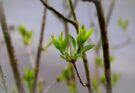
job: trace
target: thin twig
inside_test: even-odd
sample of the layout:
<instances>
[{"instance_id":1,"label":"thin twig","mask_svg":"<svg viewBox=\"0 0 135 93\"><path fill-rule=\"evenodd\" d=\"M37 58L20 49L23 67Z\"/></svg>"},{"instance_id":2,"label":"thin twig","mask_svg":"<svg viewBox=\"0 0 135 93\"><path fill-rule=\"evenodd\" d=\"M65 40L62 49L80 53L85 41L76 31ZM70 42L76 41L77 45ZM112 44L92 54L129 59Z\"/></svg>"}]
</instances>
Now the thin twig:
<instances>
[{"instance_id":1,"label":"thin twig","mask_svg":"<svg viewBox=\"0 0 135 93\"><path fill-rule=\"evenodd\" d=\"M87 86L89 93L92 93L92 89L90 77L90 72L88 64L88 60L85 53L84 53L82 58L83 60L85 70L87 82L88 83ZM71 12L75 22L76 22L77 26L78 26L76 30L78 34L78 29L79 27L77 19L75 12L73 8L73 5L71 0L69 0L70 8L71 8ZM79 78L79 77L78 76L78 78Z\"/></svg>"},{"instance_id":2,"label":"thin twig","mask_svg":"<svg viewBox=\"0 0 135 93\"><path fill-rule=\"evenodd\" d=\"M115 4L115 0L111 0L110 7L109 5L109 9L106 19L107 17L106 22L107 28L110 22L111 17L114 9Z\"/></svg>"},{"instance_id":3,"label":"thin twig","mask_svg":"<svg viewBox=\"0 0 135 93\"><path fill-rule=\"evenodd\" d=\"M35 70L35 74L33 82L32 90L31 93L36 93L36 88L38 80L38 76L39 72L40 62L42 50L42 46L44 37L45 30L46 20L47 12L47 8L44 8L43 14L41 27L41 31L40 35L39 44L38 48L36 61ZM48 0L44 1L47 3Z\"/></svg>"},{"instance_id":4,"label":"thin twig","mask_svg":"<svg viewBox=\"0 0 135 93\"><path fill-rule=\"evenodd\" d=\"M56 86L54 85L58 82L57 81L56 79L52 81L50 85L45 88L44 93L48 93L49 91L50 90L51 90L53 86Z\"/></svg>"},{"instance_id":5,"label":"thin twig","mask_svg":"<svg viewBox=\"0 0 135 93\"><path fill-rule=\"evenodd\" d=\"M30 62L32 68L34 68L35 67L35 63L33 55L31 49L29 45L26 45L27 53L29 58L29 62Z\"/></svg>"},{"instance_id":6,"label":"thin twig","mask_svg":"<svg viewBox=\"0 0 135 93\"><path fill-rule=\"evenodd\" d=\"M4 88L5 93L8 93L8 89L6 85L6 81L5 77L1 64L0 65L0 74L2 79L2 83Z\"/></svg>"},{"instance_id":7,"label":"thin twig","mask_svg":"<svg viewBox=\"0 0 135 93\"><path fill-rule=\"evenodd\" d=\"M76 73L79 80L83 87L84 85L84 87L88 86L88 84L83 82L81 79L80 75L77 69L75 62L72 62L73 65Z\"/></svg>"},{"instance_id":8,"label":"thin twig","mask_svg":"<svg viewBox=\"0 0 135 93\"><path fill-rule=\"evenodd\" d=\"M74 3L73 7L75 10L78 4L79 0L74 0ZM70 12L67 17L68 18L70 18L72 14Z\"/></svg>"},{"instance_id":9,"label":"thin twig","mask_svg":"<svg viewBox=\"0 0 135 93\"><path fill-rule=\"evenodd\" d=\"M57 16L70 23L76 27L76 23L73 21L69 19L68 19L63 15L56 10L52 7L50 6L45 2L43 1L45 0L40 0L43 5L51 11L55 13Z\"/></svg>"},{"instance_id":10,"label":"thin twig","mask_svg":"<svg viewBox=\"0 0 135 93\"><path fill-rule=\"evenodd\" d=\"M23 85L19 71L18 66L18 64L14 50L11 40L11 39L8 29L8 25L7 25L5 16L4 11L2 6L2 2L0 2L0 19L2 30L6 45L8 54L9 55L10 63L13 73L14 78L15 80L16 86L18 90L19 93L24 93L24 89Z\"/></svg>"}]
</instances>

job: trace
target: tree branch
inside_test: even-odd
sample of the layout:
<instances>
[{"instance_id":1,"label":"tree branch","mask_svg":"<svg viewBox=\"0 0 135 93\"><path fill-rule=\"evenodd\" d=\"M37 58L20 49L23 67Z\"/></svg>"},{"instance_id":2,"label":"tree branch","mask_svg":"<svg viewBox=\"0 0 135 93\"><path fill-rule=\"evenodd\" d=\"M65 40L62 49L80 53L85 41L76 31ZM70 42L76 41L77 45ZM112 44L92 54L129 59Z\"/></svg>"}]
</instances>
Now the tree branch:
<instances>
[{"instance_id":1,"label":"tree branch","mask_svg":"<svg viewBox=\"0 0 135 93\"><path fill-rule=\"evenodd\" d=\"M35 69L35 74L33 82L32 90L31 93L36 93L36 88L38 80L38 76L39 72L40 62L42 50L42 46L44 37L46 22L47 10L47 8L44 8L43 13L42 22L41 27L41 31L40 35L39 44L37 52L36 62ZM44 1L47 3L48 1L49 0Z\"/></svg>"},{"instance_id":2,"label":"tree branch","mask_svg":"<svg viewBox=\"0 0 135 93\"><path fill-rule=\"evenodd\" d=\"M48 9L53 12L60 18L61 18L66 21L70 23L76 27L76 23L73 21L69 19L68 19L63 15L56 10L52 7L50 6L45 2L43 1L45 0L40 0L43 5Z\"/></svg>"},{"instance_id":3,"label":"tree branch","mask_svg":"<svg viewBox=\"0 0 135 93\"><path fill-rule=\"evenodd\" d=\"M3 7L2 6L2 2L0 2L0 19L2 30L6 45L8 54L9 56L10 63L13 73L13 74L15 80L16 86L18 90L19 93L25 93L24 90L23 84L21 78L18 67L18 64L14 50L11 40L11 39L8 29L8 25L7 25L5 16Z\"/></svg>"},{"instance_id":4,"label":"tree branch","mask_svg":"<svg viewBox=\"0 0 135 93\"><path fill-rule=\"evenodd\" d=\"M76 73L79 80L83 87L84 85L84 87L88 86L88 84L83 82L81 79L81 78L77 69L75 62L73 61L74 62L70 62L72 63Z\"/></svg>"},{"instance_id":5,"label":"tree branch","mask_svg":"<svg viewBox=\"0 0 135 93\"><path fill-rule=\"evenodd\" d=\"M8 93L8 89L6 85L6 81L4 73L2 67L1 62L0 65L0 74L2 81L2 82L4 89L5 93Z\"/></svg>"},{"instance_id":6,"label":"tree branch","mask_svg":"<svg viewBox=\"0 0 135 93\"><path fill-rule=\"evenodd\" d=\"M88 82L87 86L89 93L92 93L92 89L90 77L90 72L88 64L88 60L85 53L84 53L82 58L83 60L85 71L86 76L87 80L87 84ZM74 21L75 21L77 26L76 31L78 34L78 30L79 26L78 23L75 12L73 8L73 5L71 0L69 0L70 7L71 9L71 13L74 19ZM78 74L79 74L79 73L78 72Z\"/></svg>"},{"instance_id":7,"label":"tree branch","mask_svg":"<svg viewBox=\"0 0 135 93\"><path fill-rule=\"evenodd\" d=\"M92 2L95 4L97 11L99 23L100 27L101 33L102 46L103 50L104 64L105 68L104 68L106 80L106 93L112 93L111 77L111 71L110 62L109 55L110 57L109 52L109 46L107 32L107 27L106 26L104 14L102 5L100 0L96 0L96 2Z\"/></svg>"}]
</instances>

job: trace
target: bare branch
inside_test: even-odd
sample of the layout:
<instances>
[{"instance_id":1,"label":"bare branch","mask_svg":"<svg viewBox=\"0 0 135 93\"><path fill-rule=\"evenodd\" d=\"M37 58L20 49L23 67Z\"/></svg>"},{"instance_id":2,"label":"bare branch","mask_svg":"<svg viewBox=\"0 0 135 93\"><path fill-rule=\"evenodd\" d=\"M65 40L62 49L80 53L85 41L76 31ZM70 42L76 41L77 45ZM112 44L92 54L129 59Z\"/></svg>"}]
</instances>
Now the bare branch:
<instances>
[{"instance_id":1,"label":"bare branch","mask_svg":"<svg viewBox=\"0 0 135 93\"><path fill-rule=\"evenodd\" d=\"M6 45L8 54L9 56L10 63L13 73L14 78L15 80L16 86L18 90L19 93L25 93L24 90L23 84L21 78L18 67L18 64L14 50L14 48L12 44L10 35L8 29L8 25L7 25L5 16L3 7L2 6L2 2L0 2L0 19L2 30Z\"/></svg>"},{"instance_id":2,"label":"bare branch","mask_svg":"<svg viewBox=\"0 0 135 93\"><path fill-rule=\"evenodd\" d=\"M51 11L57 15L57 16L70 23L76 27L76 23L73 21L69 19L68 19L63 15L56 10L52 7L50 6L45 2L43 1L45 0L40 0L43 5Z\"/></svg>"},{"instance_id":3,"label":"bare branch","mask_svg":"<svg viewBox=\"0 0 135 93\"><path fill-rule=\"evenodd\" d=\"M6 81L4 73L2 67L1 62L0 65L0 74L2 81L2 85L3 83L5 93L8 93L8 89L6 85Z\"/></svg>"},{"instance_id":4,"label":"bare branch","mask_svg":"<svg viewBox=\"0 0 135 93\"><path fill-rule=\"evenodd\" d=\"M38 80L38 76L39 72L40 62L42 50L42 46L44 37L46 22L47 10L47 8L44 8L43 14L41 27L41 31L40 35L39 44L38 48L36 61L35 68L35 74L33 82L32 90L31 93L35 93L36 92L36 88ZM44 1L47 3L48 1L49 0Z\"/></svg>"},{"instance_id":5,"label":"bare branch","mask_svg":"<svg viewBox=\"0 0 135 93\"><path fill-rule=\"evenodd\" d=\"M87 87L88 85L89 84L85 83L82 81L78 71L76 66L75 62L71 62L73 65L76 73L79 80L82 85L82 86Z\"/></svg>"}]
</instances>

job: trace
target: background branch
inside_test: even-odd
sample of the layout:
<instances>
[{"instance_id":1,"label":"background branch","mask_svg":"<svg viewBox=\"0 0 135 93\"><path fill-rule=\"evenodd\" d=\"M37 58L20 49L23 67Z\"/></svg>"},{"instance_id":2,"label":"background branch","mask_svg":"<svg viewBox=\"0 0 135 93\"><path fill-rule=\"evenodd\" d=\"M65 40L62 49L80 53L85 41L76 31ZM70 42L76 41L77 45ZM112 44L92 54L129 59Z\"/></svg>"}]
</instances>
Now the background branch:
<instances>
[{"instance_id":1,"label":"background branch","mask_svg":"<svg viewBox=\"0 0 135 93\"><path fill-rule=\"evenodd\" d=\"M8 89L6 85L6 81L4 73L2 67L1 62L0 65L0 74L2 81L2 82L4 89L5 93L8 93Z\"/></svg>"},{"instance_id":2,"label":"background branch","mask_svg":"<svg viewBox=\"0 0 135 93\"><path fill-rule=\"evenodd\" d=\"M95 4L98 16L99 23L100 27L101 33L102 46L103 50L104 64L105 67L104 68L106 80L106 93L112 93L111 77L111 72L110 61L109 56L110 58L109 51L109 45L108 41L107 30L105 20L103 9L102 5L100 0L95 1L97 2L92 2Z\"/></svg>"},{"instance_id":3,"label":"background branch","mask_svg":"<svg viewBox=\"0 0 135 93\"><path fill-rule=\"evenodd\" d=\"M40 35L39 44L38 48L36 61L35 70L35 74L33 82L32 90L31 93L36 93L36 88L38 80L38 76L39 72L40 62L42 50L42 46L44 37L45 30L46 20L47 12L47 8L44 8L43 14L41 27L41 31ZM44 1L47 3L48 1L49 0Z\"/></svg>"},{"instance_id":4,"label":"background branch","mask_svg":"<svg viewBox=\"0 0 135 93\"><path fill-rule=\"evenodd\" d=\"M9 56L10 63L13 73L13 74L15 81L17 89L19 93L24 93L24 89L23 85L19 71L18 66L18 64L14 50L11 40L11 39L8 29L8 25L7 25L5 16L3 7L2 6L2 2L0 2L0 19L2 30L6 45L8 54Z\"/></svg>"}]
</instances>

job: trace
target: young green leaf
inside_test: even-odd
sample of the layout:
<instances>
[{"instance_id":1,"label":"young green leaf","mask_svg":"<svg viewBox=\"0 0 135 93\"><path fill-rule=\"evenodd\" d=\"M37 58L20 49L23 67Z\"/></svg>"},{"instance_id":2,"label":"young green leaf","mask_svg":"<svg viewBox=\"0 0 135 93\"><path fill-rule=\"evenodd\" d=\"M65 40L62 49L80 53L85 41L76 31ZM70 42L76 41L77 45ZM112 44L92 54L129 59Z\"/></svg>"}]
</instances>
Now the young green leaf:
<instances>
[{"instance_id":1,"label":"young green leaf","mask_svg":"<svg viewBox=\"0 0 135 93\"><path fill-rule=\"evenodd\" d=\"M120 79L120 75L116 73L113 73L112 76L112 85L115 85L118 81Z\"/></svg>"},{"instance_id":2,"label":"young green leaf","mask_svg":"<svg viewBox=\"0 0 135 93\"><path fill-rule=\"evenodd\" d=\"M63 33L62 31L58 39L61 43L63 39Z\"/></svg>"},{"instance_id":3,"label":"young green leaf","mask_svg":"<svg viewBox=\"0 0 135 93\"><path fill-rule=\"evenodd\" d=\"M67 35L64 40L62 42L61 46L64 51L67 46L68 44L68 39L69 39Z\"/></svg>"},{"instance_id":4,"label":"young green leaf","mask_svg":"<svg viewBox=\"0 0 135 93\"><path fill-rule=\"evenodd\" d=\"M60 57L65 60L67 60L66 56L62 54L61 53Z\"/></svg>"},{"instance_id":5,"label":"young green leaf","mask_svg":"<svg viewBox=\"0 0 135 93\"><path fill-rule=\"evenodd\" d=\"M79 52L79 53L83 53L82 54L87 51L94 47L96 45L87 45L83 47L82 47Z\"/></svg>"},{"instance_id":6,"label":"young green leaf","mask_svg":"<svg viewBox=\"0 0 135 93\"><path fill-rule=\"evenodd\" d=\"M73 36L71 35L69 35L69 38L74 48L75 50L76 48L76 42Z\"/></svg>"},{"instance_id":7,"label":"young green leaf","mask_svg":"<svg viewBox=\"0 0 135 93\"><path fill-rule=\"evenodd\" d=\"M77 36L77 42L78 46L81 46L83 43L83 33L84 33L82 29L80 28L79 27L79 32Z\"/></svg>"},{"instance_id":8,"label":"young green leaf","mask_svg":"<svg viewBox=\"0 0 135 93\"><path fill-rule=\"evenodd\" d=\"M27 32L24 26L23 25L19 25L17 28L21 35L24 36L26 33Z\"/></svg>"},{"instance_id":9,"label":"young green leaf","mask_svg":"<svg viewBox=\"0 0 135 93\"><path fill-rule=\"evenodd\" d=\"M43 51L46 51L53 43L53 41L51 40L43 47Z\"/></svg>"},{"instance_id":10,"label":"young green leaf","mask_svg":"<svg viewBox=\"0 0 135 93\"><path fill-rule=\"evenodd\" d=\"M84 36L83 39L84 43L87 39L88 41L88 39L95 28L93 27L87 31Z\"/></svg>"},{"instance_id":11,"label":"young green leaf","mask_svg":"<svg viewBox=\"0 0 135 93\"><path fill-rule=\"evenodd\" d=\"M52 39L53 43L56 48L60 50L61 49L61 45L58 39L57 41L56 38L53 34Z\"/></svg>"}]
</instances>

